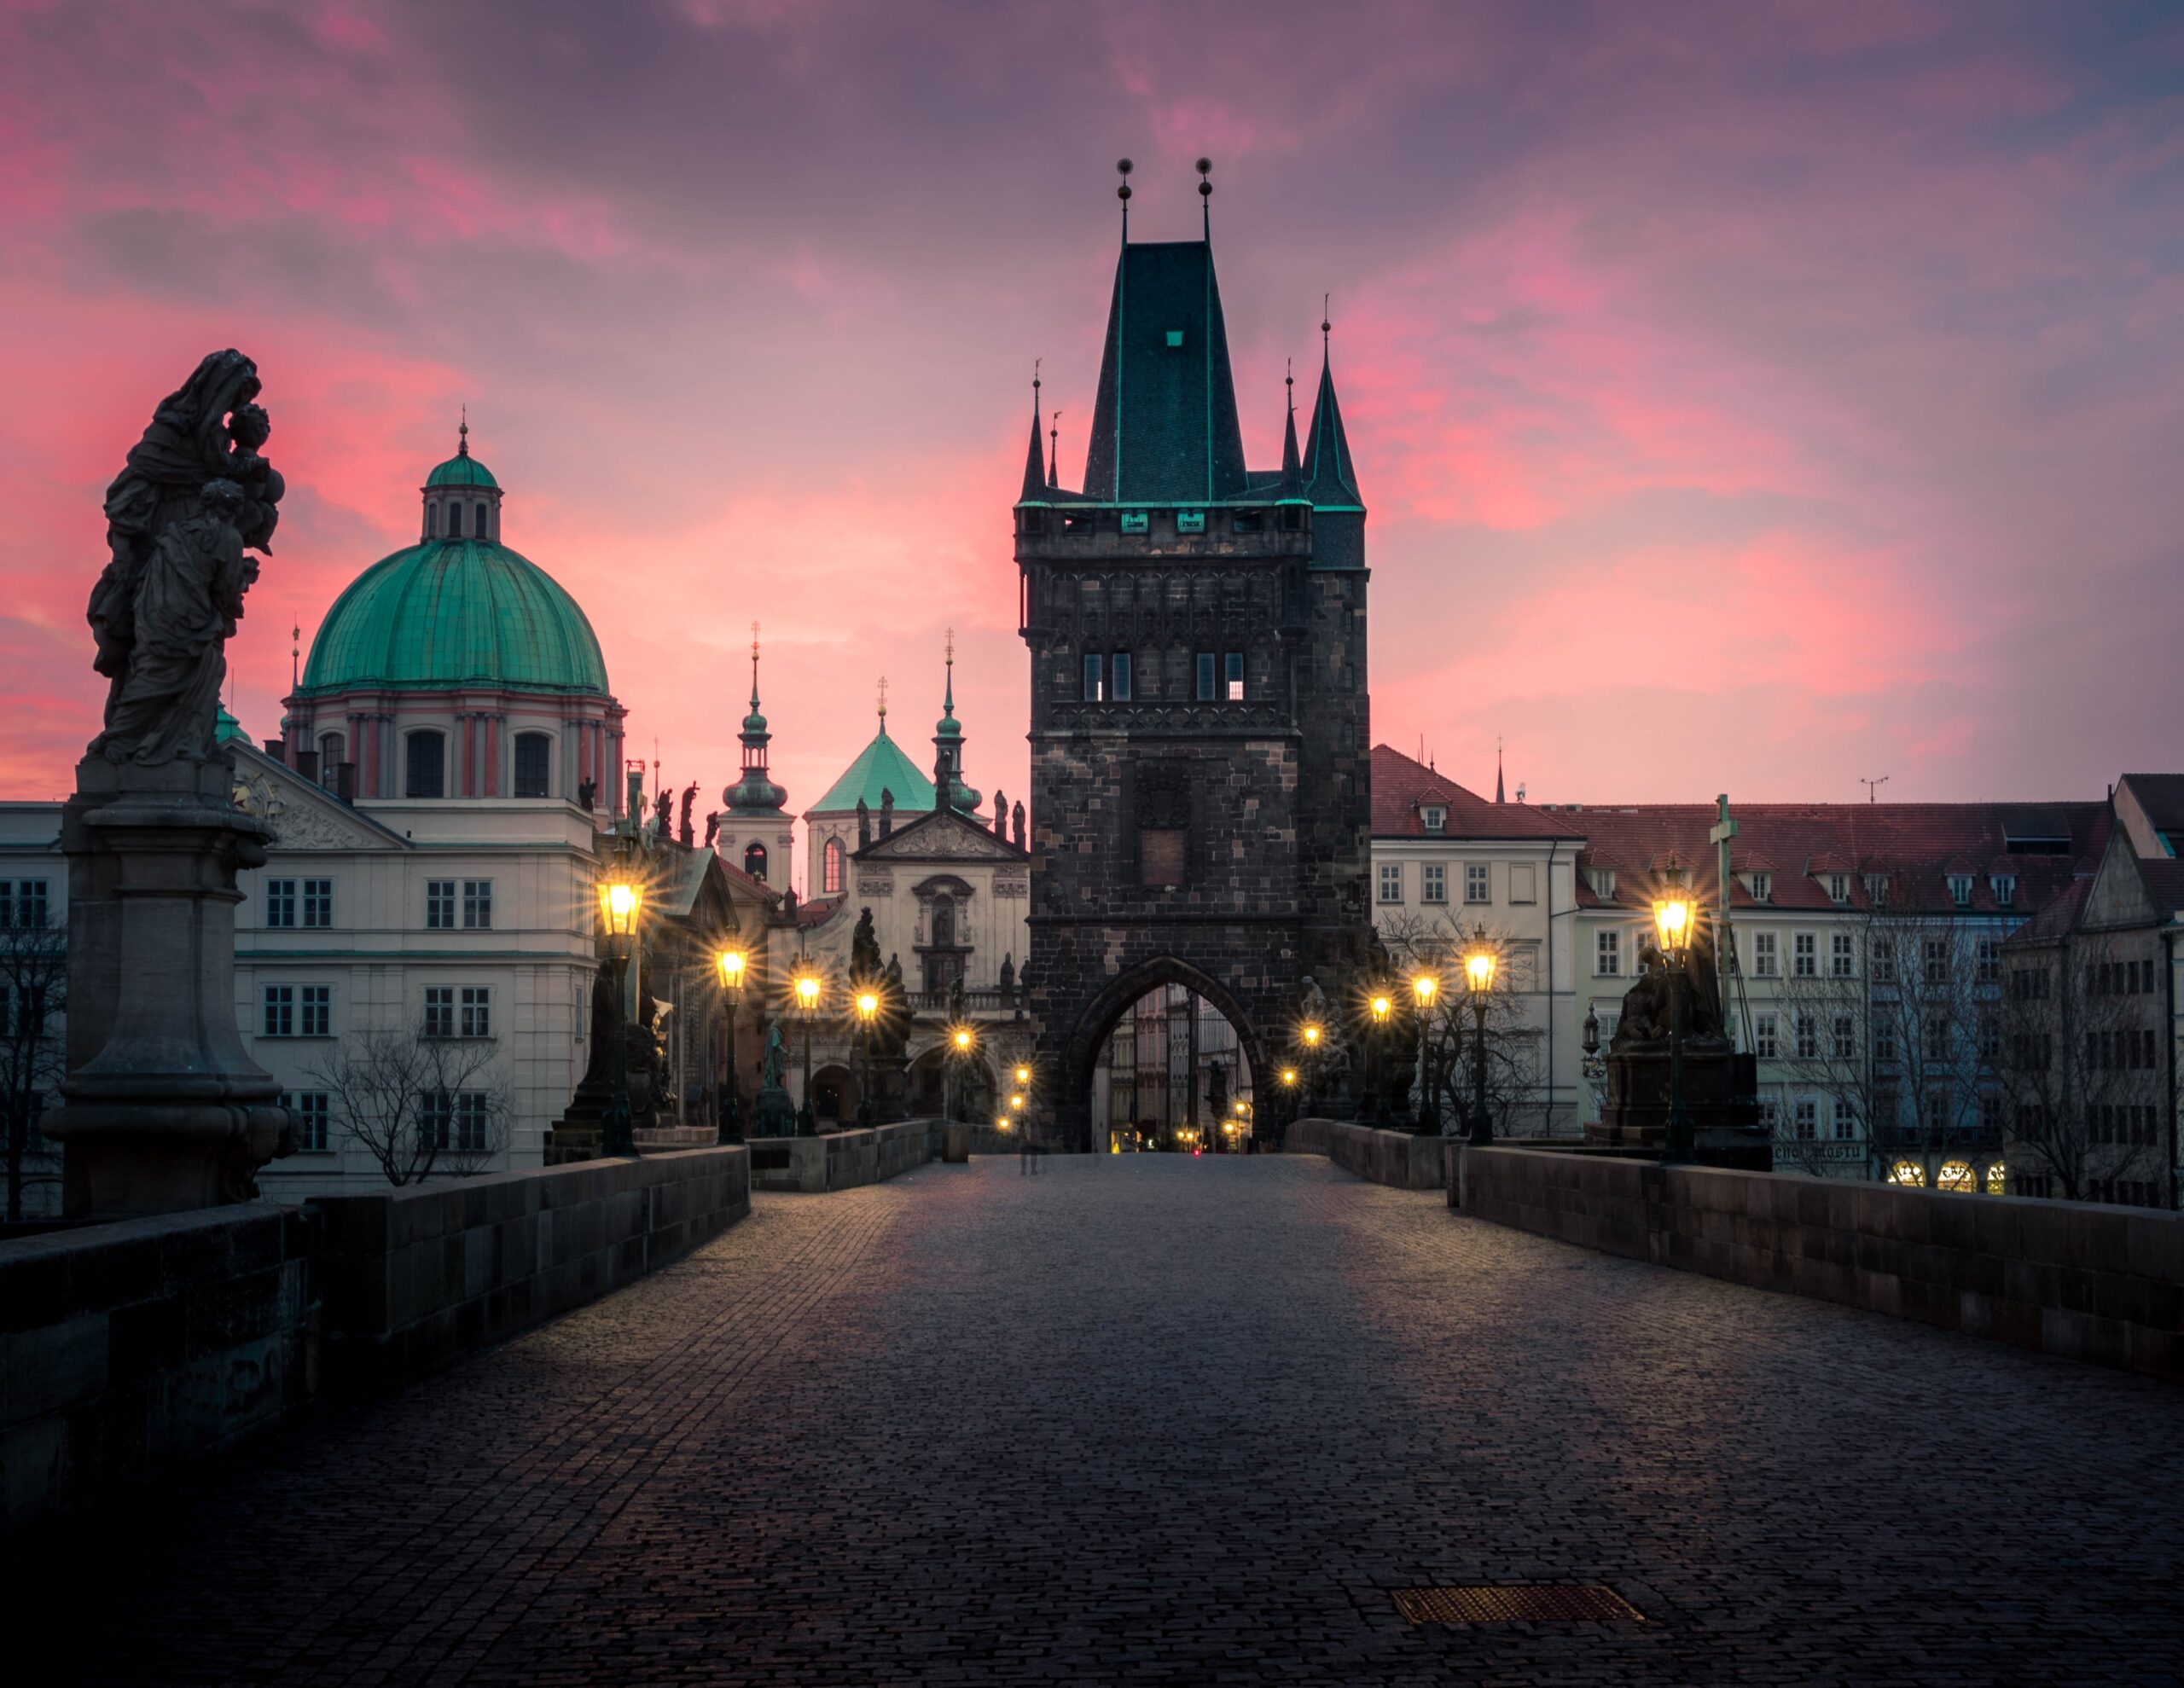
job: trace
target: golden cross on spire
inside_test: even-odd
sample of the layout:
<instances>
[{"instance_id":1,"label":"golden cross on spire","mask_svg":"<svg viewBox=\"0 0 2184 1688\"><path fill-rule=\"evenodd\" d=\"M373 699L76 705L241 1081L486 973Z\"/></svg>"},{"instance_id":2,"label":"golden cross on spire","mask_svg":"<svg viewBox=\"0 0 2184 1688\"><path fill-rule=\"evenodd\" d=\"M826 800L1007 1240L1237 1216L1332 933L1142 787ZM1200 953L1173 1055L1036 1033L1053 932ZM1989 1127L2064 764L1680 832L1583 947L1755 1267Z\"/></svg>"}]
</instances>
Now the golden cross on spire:
<instances>
[{"instance_id":1,"label":"golden cross on spire","mask_svg":"<svg viewBox=\"0 0 2184 1688\"><path fill-rule=\"evenodd\" d=\"M951 625L946 629L945 642L945 658L947 664L952 668L953 656L953 629Z\"/></svg>"},{"instance_id":2,"label":"golden cross on spire","mask_svg":"<svg viewBox=\"0 0 2184 1688\"><path fill-rule=\"evenodd\" d=\"M878 714L883 722L886 714L886 696L888 683L886 677L883 675L878 680Z\"/></svg>"},{"instance_id":3,"label":"golden cross on spire","mask_svg":"<svg viewBox=\"0 0 2184 1688\"><path fill-rule=\"evenodd\" d=\"M758 658L759 653L759 638L760 624L755 618L751 624L752 637L752 650L754 660Z\"/></svg>"}]
</instances>

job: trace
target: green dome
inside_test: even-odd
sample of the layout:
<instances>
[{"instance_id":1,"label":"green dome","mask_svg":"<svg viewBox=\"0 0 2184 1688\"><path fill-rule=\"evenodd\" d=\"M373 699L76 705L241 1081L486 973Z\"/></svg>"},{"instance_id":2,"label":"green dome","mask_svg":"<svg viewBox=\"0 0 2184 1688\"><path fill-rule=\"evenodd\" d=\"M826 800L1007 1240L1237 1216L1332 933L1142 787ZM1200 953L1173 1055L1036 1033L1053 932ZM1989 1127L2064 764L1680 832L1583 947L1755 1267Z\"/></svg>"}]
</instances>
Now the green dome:
<instances>
[{"instance_id":1,"label":"green dome","mask_svg":"<svg viewBox=\"0 0 2184 1688\"><path fill-rule=\"evenodd\" d=\"M505 546L486 540L429 540L390 555L365 570L337 599L315 635L299 690L304 696L357 689L434 690L492 687L518 691L608 695L607 679L598 641L581 608L547 572Z\"/></svg>"},{"instance_id":2,"label":"green dome","mask_svg":"<svg viewBox=\"0 0 2184 1688\"><path fill-rule=\"evenodd\" d=\"M497 482L491 472L477 460L468 455L466 446L457 455L441 463L432 470L426 484L427 489L453 486L478 487L497 490Z\"/></svg>"}]
</instances>

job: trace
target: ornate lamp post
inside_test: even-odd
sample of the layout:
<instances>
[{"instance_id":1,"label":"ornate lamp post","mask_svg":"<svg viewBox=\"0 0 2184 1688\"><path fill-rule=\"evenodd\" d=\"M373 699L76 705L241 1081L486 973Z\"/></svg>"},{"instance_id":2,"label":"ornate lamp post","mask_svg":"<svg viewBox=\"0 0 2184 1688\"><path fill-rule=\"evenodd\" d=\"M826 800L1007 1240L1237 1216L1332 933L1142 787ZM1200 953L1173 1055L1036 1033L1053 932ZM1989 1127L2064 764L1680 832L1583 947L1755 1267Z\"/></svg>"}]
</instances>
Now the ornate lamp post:
<instances>
[{"instance_id":1,"label":"ornate lamp post","mask_svg":"<svg viewBox=\"0 0 2184 1688\"><path fill-rule=\"evenodd\" d=\"M873 1124L870 1070L870 1042L874 1023L880 1005L880 999L877 991L867 987L858 992L852 1001L857 1019L860 1059L858 1121L861 1127Z\"/></svg>"},{"instance_id":2,"label":"ornate lamp post","mask_svg":"<svg viewBox=\"0 0 2184 1688\"><path fill-rule=\"evenodd\" d=\"M626 1011L623 1003L627 974L640 923L644 894L642 881L630 872L626 858L617 858L597 890L613 978L616 1010L613 1054L613 1097L602 1120L602 1154L630 1156L636 1153L627 1083L626 1057Z\"/></svg>"},{"instance_id":3,"label":"ornate lamp post","mask_svg":"<svg viewBox=\"0 0 2184 1688\"><path fill-rule=\"evenodd\" d=\"M1383 1075L1385 1062L1383 1043L1392 1011L1392 997L1386 990L1374 992L1369 1000L1372 1032L1372 1063L1371 1081L1375 1098L1374 1122L1376 1125L1387 1125L1391 1118Z\"/></svg>"},{"instance_id":4,"label":"ornate lamp post","mask_svg":"<svg viewBox=\"0 0 2184 1688\"><path fill-rule=\"evenodd\" d=\"M1306 1022L1299 1029L1298 1035L1306 1051L1306 1070L1304 1103L1309 1106L1316 1100L1319 1089L1319 1064L1325 1033L1324 1027L1315 1022Z\"/></svg>"},{"instance_id":5,"label":"ornate lamp post","mask_svg":"<svg viewBox=\"0 0 2184 1688\"><path fill-rule=\"evenodd\" d=\"M1684 1035L1685 969L1687 964L1693 924L1693 904L1689 896L1674 892L1654 902L1653 914L1661 951L1670 973L1670 1102L1662 1160L1664 1165L1688 1162L1693 1154L1694 1127L1685 1104L1682 1080L1682 1048Z\"/></svg>"},{"instance_id":6,"label":"ornate lamp post","mask_svg":"<svg viewBox=\"0 0 2184 1688\"><path fill-rule=\"evenodd\" d=\"M799 1111L799 1135L814 1135L817 1130L811 1094L811 1025L822 995L822 982L807 962L802 962L793 981L793 992L803 1023L804 1036L803 1063L803 1095Z\"/></svg>"},{"instance_id":7,"label":"ornate lamp post","mask_svg":"<svg viewBox=\"0 0 2184 1688\"><path fill-rule=\"evenodd\" d=\"M1492 1124L1486 1098L1486 1060L1485 1027L1497 962L1494 950L1485 944L1483 930L1465 958L1465 972L1474 1020L1473 1074L1473 1103L1468 1141L1474 1146L1485 1146L1492 1144Z\"/></svg>"},{"instance_id":8,"label":"ornate lamp post","mask_svg":"<svg viewBox=\"0 0 2184 1688\"><path fill-rule=\"evenodd\" d=\"M949 1060L951 1093L947 1107L950 1120L966 1119L967 1101L965 1094L967 1064L976 1046L975 1031L968 1024L958 1024L950 1031Z\"/></svg>"},{"instance_id":9,"label":"ornate lamp post","mask_svg":"<svg viewBox=\"0 0 2184 1688\"><path fill-rule=\"evenodd\" d=\"M1427 1065L1427 1034L1431 1012L1438 993L1439 979L1433 972L1421 972L1410 980L1417 1017L1417 1067L1419 1099L1414 1117L1414 1129L1421 1134L1438 1128L1438 1110Z\"/></svg>"},{"instance_id":10,"label":"ornate lamp post","mask_svg":"<svg viewBox=\"0 0 2184 1688\"><path fill-rule=\"evenodd\" d=\"M743 951L732 947L721 949L715 959L726 1006L727 1061L721 1097L717 1141L723 1145L741 1142L739 1088L735 1040L738 1012L743 989L747 959Z\"/></svg>"}]
</instances>

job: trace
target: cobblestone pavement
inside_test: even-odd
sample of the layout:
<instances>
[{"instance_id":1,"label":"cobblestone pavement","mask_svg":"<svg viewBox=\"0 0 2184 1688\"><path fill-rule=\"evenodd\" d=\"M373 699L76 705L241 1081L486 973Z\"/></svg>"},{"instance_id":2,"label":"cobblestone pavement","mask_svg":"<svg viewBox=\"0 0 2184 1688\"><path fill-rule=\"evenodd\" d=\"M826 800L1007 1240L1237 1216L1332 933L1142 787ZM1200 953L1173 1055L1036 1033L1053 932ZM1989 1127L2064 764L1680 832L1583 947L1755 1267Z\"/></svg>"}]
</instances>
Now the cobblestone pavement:
<instances>
[{"instance_id":1,"label":"cobblestone pavement","mask_svg":"<svg viewBox=\"0 0 2184 1688\"><path fill-rule=\"evenodd\" d=\"M2175 1683L2184 1656L2182 1394L2158 1384L1879 1318L1610 1258L1451 1216L1436 1198L1358 1183L1317 1158L1053 1160L1037 1180L999 1158L827 1197L760 1197L753 1218L677 1267L386 1401L322 1410L302 1430L208 1470L57 1569L73 1592L107 1590L111 1610L57 1633L99 1650L98 1680L317 1684L786 1682ZM1603 1581L1644 1613L1643 1623L1410 1627L1386 1591L1414 1583Z\"/></svg>"}]
</instances>

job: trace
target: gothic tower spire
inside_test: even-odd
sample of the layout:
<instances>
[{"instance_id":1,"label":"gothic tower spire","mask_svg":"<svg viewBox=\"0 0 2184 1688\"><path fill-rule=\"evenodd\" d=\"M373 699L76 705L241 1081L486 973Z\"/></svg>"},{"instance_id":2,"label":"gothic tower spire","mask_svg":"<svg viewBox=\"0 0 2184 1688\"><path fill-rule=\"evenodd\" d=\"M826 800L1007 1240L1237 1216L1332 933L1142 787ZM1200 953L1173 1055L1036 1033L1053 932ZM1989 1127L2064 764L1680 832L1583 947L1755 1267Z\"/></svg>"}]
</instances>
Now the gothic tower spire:
<instances>
[{"instance_id":1,"label":"gothic tower spire","mask_svg":"<svg viewBox=\"0 0 2184 1688\"><path fill-rule=\"evenodd\" d=\"M752 622L752 671L750 711L743 722L740 739L742 747L741 779L723 792L723 800L730 814L744 815L781 810L786 803L787 792L770 780L768 768L770 734L767 722L760 709L758 682L759 624Z\"/></svg>"}]
</instances>

